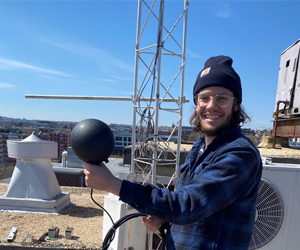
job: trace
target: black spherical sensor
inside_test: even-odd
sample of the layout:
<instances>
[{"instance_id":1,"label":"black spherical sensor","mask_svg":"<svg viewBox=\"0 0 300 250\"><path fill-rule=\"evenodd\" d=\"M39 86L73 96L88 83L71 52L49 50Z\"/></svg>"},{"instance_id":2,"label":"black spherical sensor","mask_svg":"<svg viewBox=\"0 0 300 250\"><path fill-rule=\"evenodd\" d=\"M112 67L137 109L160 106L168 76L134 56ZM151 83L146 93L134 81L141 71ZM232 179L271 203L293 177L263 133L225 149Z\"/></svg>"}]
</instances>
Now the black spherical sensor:
<instances>
[{"instance_id":1,"label":"black spherical sensor","mask_svg":"<svg viewBox=\"0 0 300 250\"><path fill-rule=\"evenodd\" d=\"M111 155L114 148L114 137L112 132L108 125L101 121L96 119L87 119L78 123L73 129L71 133L71 146L73 150L77 157L85 162L95 164L99 164L104 161L108 163L108 157Z\"/></svg>"}]
</instances>

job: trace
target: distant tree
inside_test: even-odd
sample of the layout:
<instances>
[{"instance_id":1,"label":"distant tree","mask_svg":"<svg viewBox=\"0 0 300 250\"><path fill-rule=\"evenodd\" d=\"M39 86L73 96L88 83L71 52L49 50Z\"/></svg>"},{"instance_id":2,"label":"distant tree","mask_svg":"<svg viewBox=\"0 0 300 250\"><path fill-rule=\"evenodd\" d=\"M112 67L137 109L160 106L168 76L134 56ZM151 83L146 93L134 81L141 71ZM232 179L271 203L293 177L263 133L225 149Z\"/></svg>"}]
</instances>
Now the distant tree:
<instances>
[{"instance_id":1,"label":"distant tree","mask_svg":"<svg viewBox=\"0 0 300 250\"><path fill-rule=\"evenodd\" d=\"M257 146L258 145L260 141L258 137L254 135L249 135L251 134L245 136L250 139L255 146Z\"/></svg>"},{"instance_id":2,"label":"distant tree","mask_svg":"<svg viewBox=\"0 0 300 250\"><path fill-rule=\"evenodd\" d=\"M0 164L0 180L3 179L5 179L11 177L14 169L14 165L8 164Z\"/></svg>"},{"instance_id":3,"label":"distant tree","mask_svg":"<svg viewBox=\"0 0 300 250\"><path fill-rule=\"evenodd\" d=\"M194 132L194 131L189 135L188 140L188 141L193 142L197 140L203 133L201 132Z\"/></svg>"}]
</instances>

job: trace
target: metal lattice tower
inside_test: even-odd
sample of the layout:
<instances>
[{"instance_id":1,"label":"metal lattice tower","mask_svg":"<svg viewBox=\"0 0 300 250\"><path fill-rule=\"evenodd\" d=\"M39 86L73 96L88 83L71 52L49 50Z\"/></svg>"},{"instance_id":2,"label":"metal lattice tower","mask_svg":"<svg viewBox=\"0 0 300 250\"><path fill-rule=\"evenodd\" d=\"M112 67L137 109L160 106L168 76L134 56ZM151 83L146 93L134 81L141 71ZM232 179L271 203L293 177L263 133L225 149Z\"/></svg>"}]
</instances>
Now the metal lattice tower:
<instances>
[{"instance_id":1,"label":"metal lattice tower","mask_svg":"<svg viewBox=\"0 0 300 250\"><path fill-rule=\"evenodd\" d=\"M161 0L155 12L155 0L149 5L143 0L138 0L138 8L136 37L135 56L135 69L133 95L133 112L132 135L131 168L129 180L134 181L138 180L136 172L142 172L140 181L144 183L147 182L154 184L166 184L158 181L156 177L156 167L160 164L175 164L175 172L172 177L168 182L167 187L172 183L176 186L177 182L180 152L183 106L186 101L184 95L184 89L186 48L187 20L188 1L184 0L183 10L178 17L173 26L168 30L164 24L164 17L165 1ZM173 113L177 115L177 122L173 128L171 134L166 141L162 139L158 132L159 122L159 117L165 112ZM157 35L156 40L151 44L147 31L152 16L157 22ZM175 133L177 127L178 132L177 137L177 148L176 153L170 154L174 157L167 158L167 153L172 151L169 147L169 143ZM171 66L177 60L177 68L173 73L173 78L169 79L165 77L170 59L172 62ZM178 27L181 20L182 24L182 32L180 32L182 40L182 46L173 35ZM148 231L148 250L153 249L153 233ZM173 106L167 108L163 106L164 102L170 102ZM166 71L162 71L163 67L165 67ZM162 244L161 240L157 248ZM145 35L146 39L142 40ZM176 84L179 80L180 84Z\"/></svg>"},{"instance_id":2,"label":"metal lattice tower","mask_svg":"<svg viewBox=\"0 0 300 250\"><path fill-rule=\"evenodd\" d=\"M178 172L177 168L179 164L182 121L183 105L187 101L184 96L185 63L186 51L187 17L188 1L184 0L184 5L182 10L177 17L171 16L174 20L174 24L168 29L164 24L165 0L158 2L154 0L150 6L145 1L139 0L138 5L137 24L135 54L135 69L133 95L132 99L133 105L132 140L131 174L128 178L133 181L139 179L135 173L135 169L142 173L143 182L149 182L156 185L156 167L161 164L168 165L172 164L176 166L174 175L169 182L176 184L176 179L178 176ZM164 113L172 113L177 115L177 121L171 132L171 135L165 140L158 134L159 122L159 118ZM168 146L177 131L177 150L170 159L166 159L167 152L173 152ZM153 27L152 20L157 22L157 38L152 42L147 32L147 27ZM170 69L169 65L176 65L176 69ZM171 103L170 107L165 107L164 103ZM171 78L165 77L170 74L174 73ZM180 36L181 43L177 41ZM153 34L153 30L149 32Z\"/></svg>"}]
</instances>

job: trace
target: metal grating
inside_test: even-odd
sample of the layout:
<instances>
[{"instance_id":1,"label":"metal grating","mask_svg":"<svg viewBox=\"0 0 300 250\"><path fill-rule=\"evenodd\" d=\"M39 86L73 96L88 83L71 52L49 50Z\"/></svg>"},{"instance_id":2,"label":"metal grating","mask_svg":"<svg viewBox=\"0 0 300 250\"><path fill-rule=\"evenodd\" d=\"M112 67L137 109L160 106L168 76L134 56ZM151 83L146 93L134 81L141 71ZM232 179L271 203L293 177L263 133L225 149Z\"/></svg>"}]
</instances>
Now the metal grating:
<instances>
[{"instance_id":1,"label":"metal grating","mask_svg":"<svg viewBox=\"0 0 300 250\"><path fill-rule=\"evenodd\" d=\"M256 213L256 219L251 240L249 247L250 250L255 249L261 248L267 244L276 236L280 229L282 225L284 217L284 207L282 199L279 193L271 183L264 179L261 179L258 196L257 202Z\"/></svg>"}]
</instances>

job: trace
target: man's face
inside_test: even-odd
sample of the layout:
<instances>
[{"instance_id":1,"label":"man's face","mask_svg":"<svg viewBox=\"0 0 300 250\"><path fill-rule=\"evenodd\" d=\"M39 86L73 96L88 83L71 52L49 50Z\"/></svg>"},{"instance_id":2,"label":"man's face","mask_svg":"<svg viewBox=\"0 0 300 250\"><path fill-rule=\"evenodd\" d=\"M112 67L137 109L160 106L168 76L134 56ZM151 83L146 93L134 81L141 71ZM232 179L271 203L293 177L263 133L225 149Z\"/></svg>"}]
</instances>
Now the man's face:
<instances>
[{"instance_id":1,"label":"man's face","mask_svg":"<svg viewBox=\"0 0 300 250\"><path fill-rule=\"evenodd\" d=\"M222 87L215 86L213 87L209 87L202 90L198 93L201 99L203 97L204 102L198 101L196 109L198 115L200 119L201 127L202 130L205 135L211 137L216 137L227 127L231 120L233 112L238 110L238 105L234 105L235 102L233 98L233 93L229 90ZM229 102L227 106L222 106L222 101L224 98L228 98ZM219 101L216 102L216 98L219 98ZM217 105L217 102L221 104ZM220 97L215 97L217 95Z\"/></svg>"}]
</instances>

